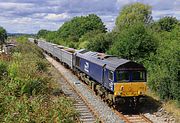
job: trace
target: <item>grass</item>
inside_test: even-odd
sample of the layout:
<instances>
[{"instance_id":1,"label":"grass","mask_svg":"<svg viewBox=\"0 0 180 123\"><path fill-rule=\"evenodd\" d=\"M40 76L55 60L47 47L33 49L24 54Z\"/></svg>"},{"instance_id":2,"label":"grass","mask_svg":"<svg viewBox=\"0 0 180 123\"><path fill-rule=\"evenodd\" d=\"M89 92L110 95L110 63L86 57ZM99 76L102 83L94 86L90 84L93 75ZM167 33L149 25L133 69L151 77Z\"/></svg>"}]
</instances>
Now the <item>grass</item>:
<instances>
[{"instance_id":1,"label":"grass","mask_svg":"<svg viewBox=\"0 0 180 123\"><path fill-rule=\"evenodd\" d=\"M180 121L180 107L178 105L180 104L177 104L177 101L172 100L165 102L163 105L163 107L167 112L172 113L175 118L177 123L179 123Z\"/></svg>"},{"instance_id":2,"label":"grass","mask_svg":"<svg viewBox=\"0 0 180 123\"><path fill-rule=\"evenodd\" d=\"M76 122L78 114L75 110L73 106L73 101L68 98L62 93L61 89L57 83L57 81L53 78L54 76L50 73L51 67L47 61L45 60L41 50L34 45L28 42L26 38L17 38L18 46L12 51L12 55L8 56L4 54L3 56L1 53L0 66L0 72L1 70L0 79L0 91L1 89L0 98L0 122L11 123L18 122L23 123L58 122L67 123L72 122Z\"/></svg>"}]
</instances>

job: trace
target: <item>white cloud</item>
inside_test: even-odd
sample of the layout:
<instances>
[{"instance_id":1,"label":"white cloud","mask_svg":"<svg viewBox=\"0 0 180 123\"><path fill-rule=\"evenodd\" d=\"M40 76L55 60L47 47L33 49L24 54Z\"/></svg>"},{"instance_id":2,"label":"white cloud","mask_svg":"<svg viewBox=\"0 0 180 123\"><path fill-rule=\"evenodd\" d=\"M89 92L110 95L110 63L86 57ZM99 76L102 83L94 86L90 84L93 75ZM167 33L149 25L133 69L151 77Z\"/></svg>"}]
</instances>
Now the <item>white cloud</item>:
<instances>
[{"instance_id":1,"label":"white cloud","mask_svg":"<svg viewBox=\"0 0 180 123\"><path fill-rule=\"evenodd\" d=\"M32 18L26 17L22 17L24 18L17 18L11 21L11 23L16 24L28 24L32 22Z\"/></svg>"},{"instance_id":2,"label":"white cloud","mask_svg":"<svg viewBox=\"0 0 180 123\"><path fill-rule=\"evenodd\" d=\"M159 20L157 19L162 18L166 16L172 16L178 18L176 19L180 19L180 11L176 10L172 10L174 9L170 10L153 10L152 13L154 21L155 20Z\"/></svg>"},{"instance_id":3,"label":"white cloud","mask_svg":"<svg viewBox=\"0 0 180 123\"><path fill-rule=\"evenodd\" d=\"M46 13L35 13L34 15L33 13L31 17L34 18L43 18L48 14Z\"/></svg>"},{"instance_id":4,"label":"white cloud","mask_svg":"<svg viewBox=\"0 0 180 123\"><path fill-rule=\"evenodd\" d=\"M45 19L57 21L60 20L65 20L70 18L70 16L66 13L58 14L50 13L52 14L47 14L49 15L45 16Z\"/></svg>"},{"instance_id":5,"label":"white cloud","mask_svg":"<svg viewBox=\"0 0 180 123\"><path fill-rule=\"evenodd\" d=\"M22 9L30 8L34 6L34 4L28 3L19 3L5 2L1 2L0 4L0 8L3 9L8 10L17 9L21 10Z\"/></svg>"}]
</instances>

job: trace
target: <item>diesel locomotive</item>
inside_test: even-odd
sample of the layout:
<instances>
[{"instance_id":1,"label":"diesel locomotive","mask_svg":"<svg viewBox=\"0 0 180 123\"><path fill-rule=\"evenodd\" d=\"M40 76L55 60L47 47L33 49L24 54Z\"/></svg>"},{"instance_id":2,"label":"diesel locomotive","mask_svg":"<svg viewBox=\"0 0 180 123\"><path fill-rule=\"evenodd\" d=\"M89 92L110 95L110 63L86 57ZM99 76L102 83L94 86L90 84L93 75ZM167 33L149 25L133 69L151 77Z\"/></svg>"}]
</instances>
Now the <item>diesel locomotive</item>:
<instances>
[{"instance_id":1,"label":"diesel locomotive","mask_svg":"<svg viewBox=\"0 0 180 123\"><path fill-rule=\"evenodd\" d=\"M137 102L139 102L143 101L144 97L145 97L147 88L146 83L146 70L144 66L135 62L125 59L119 58L115 56L109 55L102 53L88 51L84 49L78 50L55 44L46 41L41 39L35 40L29 37L29 41L34 42L42 49L47 53L54 57L55 58L60 62L68 67L83 81L90 86L95 93L101 96L105 101L109 102L109 104L116 105L116 106L120 104L136 105Z\"/></svg>"}]
</instances>

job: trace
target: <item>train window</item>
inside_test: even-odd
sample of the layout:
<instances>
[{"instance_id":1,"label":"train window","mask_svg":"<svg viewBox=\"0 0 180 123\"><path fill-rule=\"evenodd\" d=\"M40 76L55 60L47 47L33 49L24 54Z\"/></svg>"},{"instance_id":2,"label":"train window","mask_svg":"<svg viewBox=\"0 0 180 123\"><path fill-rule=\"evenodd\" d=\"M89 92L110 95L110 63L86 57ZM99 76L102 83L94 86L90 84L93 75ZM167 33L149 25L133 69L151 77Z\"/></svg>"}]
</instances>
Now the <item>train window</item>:
<instances>
[{"instance_id":1,"label":"train window","mask_svg":"<svg viewBox=\"0 0 180 123\"><path fill-rule=\"evenodd\" d=\"M130 79L130 75L128 71L125 71L120 73L121 77L120 80L123 81L129 81Z\"/></svg>"},{"instance_id":2,"label":"train window","mask_svg":"<svg viewBox=\"0 0 180 123\"><path fill-rule=\"evenodd\" d=\"M130 73L127 71L117 71L116 74L116 80L119 81L129 81L130 79Z\"/></svg>"},{"instance_id":3,"label":"train window","mask_svg":"<svg viewBox=\"0 0 180 123\"><path fill-rule=\"evenodd\" d=\"M79 66L80 68L80 58L78 57L76 57L76 66Z\"/></svg>"},{"instance_id":4,"label":"train window","mask_svg":"<svg viewBox=\"0 0 180 123\"><path fill-rule=\"evenodd\" d=\"M144 71L133 71L132 74L132 81L145 81L146 78L145 73Z\"/></svg>"},{"instance_id":5,"label":"train window","mask_svg":"<svg viewBox=\"0 0 180 123\"><path fill-rule=\"evenodd\" d=\"M114 80L113 71L109 71L108 76L109 80Z\"/></svg>"}]
</instances>

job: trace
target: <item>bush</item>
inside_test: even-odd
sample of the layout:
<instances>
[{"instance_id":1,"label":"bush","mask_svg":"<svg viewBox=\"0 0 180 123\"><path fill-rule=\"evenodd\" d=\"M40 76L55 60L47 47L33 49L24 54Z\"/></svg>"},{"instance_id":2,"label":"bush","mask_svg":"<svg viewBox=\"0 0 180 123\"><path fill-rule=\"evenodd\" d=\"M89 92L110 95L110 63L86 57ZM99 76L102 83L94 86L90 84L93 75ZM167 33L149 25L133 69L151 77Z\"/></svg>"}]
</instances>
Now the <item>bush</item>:
<instances>
[{"instance_id":1,"label":"bush","mask_svg":"<svg viewBox=\"0 0 180 123\"><path fill-rule=\"evenodd\" d=\"M47 90L47 85L43 82L39 80L27 80L23 86L21 88L21 94L26 94L30 96L31 94L31 97L34 93L36 95L39 94L44 94Z\"/></svg>"}]
</instances>

